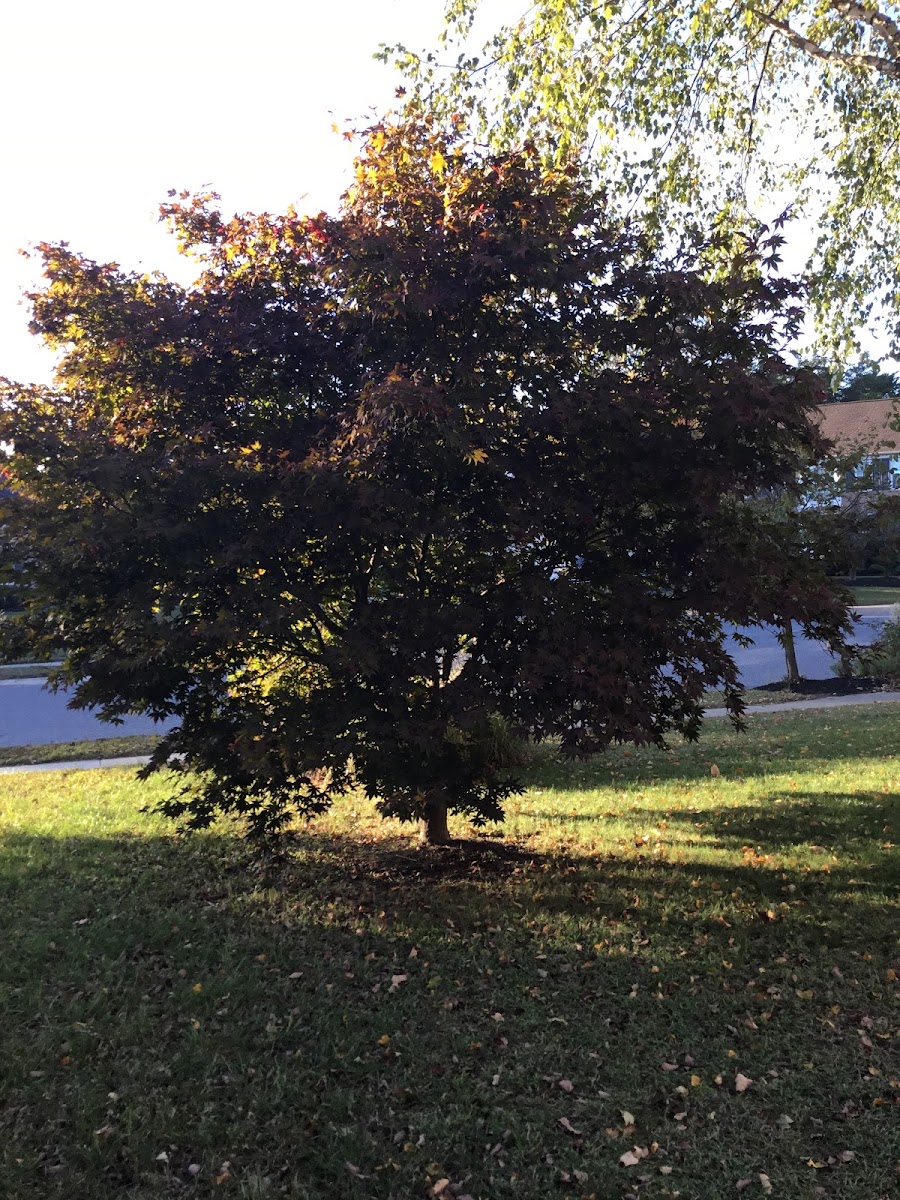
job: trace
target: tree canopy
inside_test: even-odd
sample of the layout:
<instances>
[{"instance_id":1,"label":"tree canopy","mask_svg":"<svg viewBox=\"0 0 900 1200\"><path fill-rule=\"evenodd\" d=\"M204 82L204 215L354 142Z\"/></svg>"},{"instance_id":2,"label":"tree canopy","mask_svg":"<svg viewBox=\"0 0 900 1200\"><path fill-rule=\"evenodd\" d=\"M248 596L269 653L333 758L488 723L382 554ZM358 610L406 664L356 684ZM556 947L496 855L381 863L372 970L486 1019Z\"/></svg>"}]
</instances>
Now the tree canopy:
<instances>
[{"instance_id":1,"label":"tree canopy","mask_svg":"<svg viewBox=\"0 0 900 1200\"><path fill-rule=\"evenodd\" d=\"M639 213L672 238L688 226L745 213L769 220L778 208L802 213L815 232L810 266L817 280L813 298L820 324L835 348L850 343L873 309L885 304L895 345L900 304L900 201L895 183L900 176L900 11L892 2L874 8L847 0L786 0L773 8L747 0L541 0L522 8L521 20L497 31L479 55L470 52L472 23L485 7L480 0L447 0L447 26L440 52L419 56L399 47L399 61L434 104L442 95L449 106L474 108L495 146L513 143L529 128L560 156L587 145L602 179L624 209Z\"/></svg>"},{"instance_id":2,"label":"tree canopy","mask_svg":"<svg viewBox=\"0 0 900 1200\"><path fill-rule=\"evenodd\" d=\"M532 148L485 156L456 129L404 119L369 130L339 215L223 215L212 196L173 196L162 213L202 271L192 287L87 259L63 244L42 246L47 286L33 297L33 329L62 353L55 387L6 386L0 409L0 440L15 444L0 524L7 557L26 572L27 631L35 649L64 645L63 682L111 718L131 710L176 720L149 769L178 755L186 786L166 810L202 827L221 809L245 816L256 834L279 832L297 812L316 813L347 786L359 786L388 813L427 820L430 837L445 836L445 809L495 821L516 782L499 768L491 736L498 720L523 738L558 737L566 754L589 755L615 742L660 743L669 731L696 737L706 688L723 684L734 715L742 707L722 625L793 617L815 635L839 640L847 614L814 560L786 564L780 529L740 499L794 481L798 465L822 449L808 410L819 398L818 378L781 357L801 318L796 286L769 271L780 235L746 241L725 272L707 246L677 257L611 222L603 194L572 165L547 169Z\"/></svg>"}]
</instances>

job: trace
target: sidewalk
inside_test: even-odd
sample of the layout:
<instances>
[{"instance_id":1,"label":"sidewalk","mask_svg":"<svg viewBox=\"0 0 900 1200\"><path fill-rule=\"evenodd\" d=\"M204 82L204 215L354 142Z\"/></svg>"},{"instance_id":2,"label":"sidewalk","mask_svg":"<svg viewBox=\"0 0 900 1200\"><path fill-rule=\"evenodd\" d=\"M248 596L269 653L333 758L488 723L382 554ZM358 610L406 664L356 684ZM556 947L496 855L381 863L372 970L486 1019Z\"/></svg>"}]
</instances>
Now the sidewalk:
<instances>
[{"instance_id":1,"label":"sidewalk","mask_svg":"<svg viewBox=\"0 0 900 1200\"><path fill-rule=\"evenodd\" d=\"M142 766L150 761L149 756L135 756L118 758L75 760L5 766L0 767L0 775L25 772L32 772L70 770L82 770L112 767L135 767Z\"/></svg>"},{"instance_id":2,"label":"sidewalk","mask_svg":"<svg viewBox=\"0 0 900 1200\"><path fill-rule=\"evenodd\" d=\"M804 700L767 704L748 705L745 711L747 716L757 713L800 711L818 708L830 708L869 704L900 703L900 690L889 692L862 693L844 696L828 696L814 697ZM706 709L705 715L708 719L728 716L725 708Z\"/></svg>"}]
</instances>

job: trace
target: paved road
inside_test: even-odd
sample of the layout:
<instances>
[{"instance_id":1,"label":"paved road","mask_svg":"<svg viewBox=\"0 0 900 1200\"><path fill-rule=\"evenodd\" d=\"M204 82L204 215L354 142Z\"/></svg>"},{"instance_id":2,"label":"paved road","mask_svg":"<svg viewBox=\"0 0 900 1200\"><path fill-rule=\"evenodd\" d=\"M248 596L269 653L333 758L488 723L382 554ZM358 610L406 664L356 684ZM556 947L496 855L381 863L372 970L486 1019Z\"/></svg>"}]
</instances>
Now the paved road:
<instances>
[{"instance_id":1,"label":"paved road","mask_svg":"<svg viewBox=\"0 0 900 1200\"><path fill-rule=\"evenodd\" d=\"M67 709L67 696L63 693L51 693L43 689L43 680L0 680L0 745L8 746L55 743L160 732L162 727L143 717L127 717L120 726L102 722L88 711Z\"/></svg>"},{"instance_id":2,"label":"paved road","mask_svg":"<svg viewBox=\"0 0 900 1200\"><path fill-rule=\"evenodd\" d=\"M127 717L122 725L111 725L100 721L88 712L68 710L65 693L49 693L43 689L41 680L0 680L0 745L43 744L157 732L164 728L143 717ZM745 686L752 687L779 680L785 675L784 656L773 629L751 631L756 643L747 650L734 645L733 650ZM797 637L797 656L801 673L810 678L826 678L830 676L832 659L824 645ZM854 640L865 645L874 640L882 624L894 611L892 606L874 606L858 610L861 617Z\"/></svg>"}]
</instances>

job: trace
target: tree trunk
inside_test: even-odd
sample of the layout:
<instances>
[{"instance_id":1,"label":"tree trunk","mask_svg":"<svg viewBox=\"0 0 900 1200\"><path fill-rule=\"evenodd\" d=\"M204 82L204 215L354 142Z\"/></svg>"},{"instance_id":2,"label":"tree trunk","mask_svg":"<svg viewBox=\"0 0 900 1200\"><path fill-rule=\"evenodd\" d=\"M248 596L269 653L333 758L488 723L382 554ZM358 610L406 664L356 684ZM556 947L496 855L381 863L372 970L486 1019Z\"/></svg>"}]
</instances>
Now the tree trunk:
<instances>
[{"instance_id":1,"label":"tree trunk","mask_svg":"<svg viewBox=\"0 0 900 1200\"><path fill-rule=\"evenodd\" d=\"M794 635L791 621L787 621L782 624L781 631L787 671L786 679L790 687L794 687L802 681L797 662Z\"/></svg>"},{"instance_id":2,"label":"tree trunk","mask_svg":"<svg viewBox=\"0 0 900 1200\"><path fill-rule=\"evenodd\" d=\"M446 800L440 795L431 795L425 800L422 818L419 823L420 839L423 844L436 845L444 845L450 842L450 837L447 824L447 807Z\"/></svg>"}]
</instances>

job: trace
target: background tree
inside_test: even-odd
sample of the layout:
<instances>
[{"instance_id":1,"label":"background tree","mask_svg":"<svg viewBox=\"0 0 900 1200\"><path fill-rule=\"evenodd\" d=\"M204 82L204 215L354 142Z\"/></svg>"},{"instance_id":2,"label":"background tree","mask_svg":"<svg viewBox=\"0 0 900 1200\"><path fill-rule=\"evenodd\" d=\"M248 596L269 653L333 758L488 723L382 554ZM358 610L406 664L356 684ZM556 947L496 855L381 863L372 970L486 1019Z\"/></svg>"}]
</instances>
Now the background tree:
<instances>
[{"instance_id":1,"label":"background tree","mask_svg":"<svg viewBox=\"0 0 900 1200\"><path fill-rule=\"evenodd\" d=\"M819 393L815 375L786 365L779 353L801 319L796 286L766 271L780 238L745 244L726 272L710 270L702 248L690 260L663 256L648 239L611 226L603 196L572 167L544 169L532 148L485 158L458 133L410 120L370 130L339 216L222 216L211 197L175 197L163 213L203 271L192 288L83 258L64 245L43 246L47 287L34 297L34 329L62 353L55 388L8 386L0 412L0 440L15 441L4 524L15 557L30 573L28 629L36 647L66 646L62 680L74 686L76 704L176 718L149 769L181 753L186 788L166 809L200 827L222 809L244 815L259 836L283 830L295 811L314 813L356 783L388 813L422 820L429 840L447 839L447 810L495 821L516 782L501 771L490 746L498 717L524 737L559 737L565 754L590 755L615 742L660 743L668 731L697 736L705 688L723 684L732 713L741 711L734 665L725 648L722 620L745 625L772 618L770 594L757 583L786 558L777 528L765 529L737 498L786 483L821 443L807 412ZM839 641L847 612L807 563L778 609L815 635Z\"/></svg>"},{"instance_id":2,"label":"background tree","mask_svg":"<svg viewBox=\"0 0 900 1200\"><path fill-rule=\"evenodd\" d=\"M599 174L624 210L643 213L650 224L676 238L684 227L722 219L733 225L735 212L772 217L772 204L804 213L819 233L810 261L817 283L813 298L820 323L835 349L850 343L876 303L885 302L895 345L900 297L897 286L900 257L900 140L900 27L895 3L872 7L847 0L786 0L774 7L747 0L539 0L522 8L522 20L498 31L478 56L470 52L472 22L483 6L479 0L449 0L442 51L420 57L399 46L396 57L433 104L442 94L451 108L469 104L497 146L516 141L527 127L564 158L575 147L589 145Z\"/></svg>"},{"instance_id":3,"label":"background tree","mask_svg":"<svg viewBox=\"0 0 900 1200\"><path fill-rule=\"evenodd\" d=\"M745 503L753 507L761 530L766 530L783 545L785 556L781 563L769 561L769 574L760 580L760 588L768 588L771 606L777 615L783 599L786 611L791 607L791 589L820 586L841 603L853 600L842 579L852 576L873 546L895 558L898 547L898 509L897 496L871 492L871 470L858 475L859 453L833 451L804 467L787 487L770 489ZM803 681L797 658L793 622L788 616L776 615L774 622L785 654L785 683L794 688ZM844 647L841 654L842 674L850 674L851 647ZM812 575L803 583L803 563Z\"/></svg>"},{"instance_id":4,"label":"background tree","mask_svg":"<svg viewBox=\"0 0 900 1200\"><path fill-rule=\"evenodd\" d=\"M864 354L856 363L850 366L842 373L839 386L834 395L835 401L849 401L886 398L897 396L900 391L900 378L897 373L883 371L879 362Z\"/></svg>"}]
</instances>

